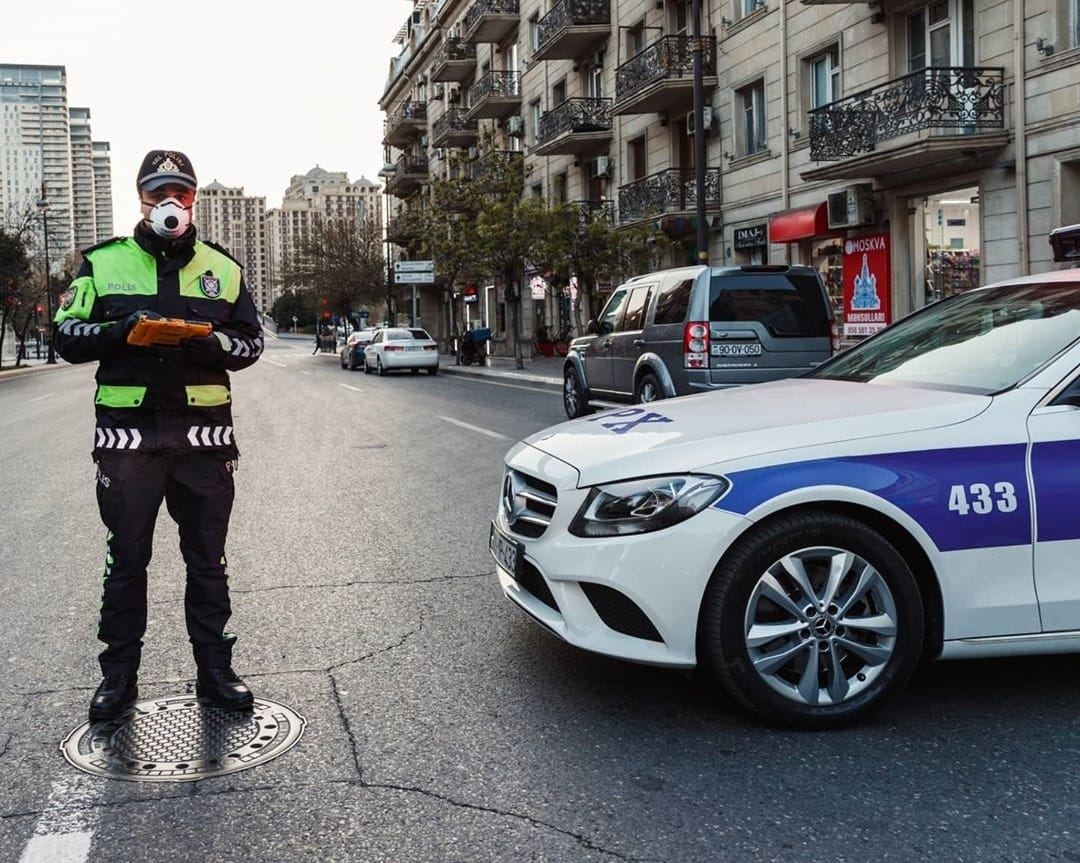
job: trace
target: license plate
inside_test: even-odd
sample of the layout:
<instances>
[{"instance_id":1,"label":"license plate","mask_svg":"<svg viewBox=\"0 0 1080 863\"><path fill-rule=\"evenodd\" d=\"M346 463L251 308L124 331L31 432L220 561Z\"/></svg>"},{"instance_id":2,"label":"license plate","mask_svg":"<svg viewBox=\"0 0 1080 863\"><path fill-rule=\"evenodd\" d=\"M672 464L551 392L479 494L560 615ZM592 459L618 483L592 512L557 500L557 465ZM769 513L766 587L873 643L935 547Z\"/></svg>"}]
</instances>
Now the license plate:
<instances>
[{"instance_id":1,"label":"license plate","mask_svg":"<svg viewBox=\"0 0 1080 863\"><path fill-rule=\"evenodd\" d=\"M762 354L762 347L760 343L748 343L746 344L713 344L711 347L711 356L757 356Z\"/></svg>"},{"instance_id":2,"label":"license plate","mask_svg":"<svg viewBox=\"0 0 1080 863\"><path fill-rule=\"evenodd\" d=\"M410 352L423 350L420 346L407 346L406 345L405 350Z\"/></svg>"},{"instance_id":3,"label":"license plate","mask_svg":"<svg viewBox=\"0 0 1080 863\"><path fill-rule=\"evenodd\" d=\"M492 521L489 536L489 550L501 567L505 570L516 580L520 577L522 553L521 544L503 534Z\"/></svg>"}]
</instances>

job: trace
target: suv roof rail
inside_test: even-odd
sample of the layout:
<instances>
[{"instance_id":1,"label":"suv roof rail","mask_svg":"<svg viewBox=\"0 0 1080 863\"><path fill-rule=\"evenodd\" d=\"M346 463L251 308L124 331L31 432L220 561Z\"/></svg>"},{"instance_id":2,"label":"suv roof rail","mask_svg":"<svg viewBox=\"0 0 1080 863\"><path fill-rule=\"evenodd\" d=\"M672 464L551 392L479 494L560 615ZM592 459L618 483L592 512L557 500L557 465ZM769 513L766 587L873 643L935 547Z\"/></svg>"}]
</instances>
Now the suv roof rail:
<instances>
[{"instance_id":1,"label":"suv roof rail","mask_svg":"<svg viewBox=\"0 0 1080 863\"><path fill-rule=\"evenodd\" d=\"M1080 224L1065 226L1052 230L1049 236L1049 241L1053 250L1055 262L1065 262L1080 264Z\"/></svg>"}]
</instances>

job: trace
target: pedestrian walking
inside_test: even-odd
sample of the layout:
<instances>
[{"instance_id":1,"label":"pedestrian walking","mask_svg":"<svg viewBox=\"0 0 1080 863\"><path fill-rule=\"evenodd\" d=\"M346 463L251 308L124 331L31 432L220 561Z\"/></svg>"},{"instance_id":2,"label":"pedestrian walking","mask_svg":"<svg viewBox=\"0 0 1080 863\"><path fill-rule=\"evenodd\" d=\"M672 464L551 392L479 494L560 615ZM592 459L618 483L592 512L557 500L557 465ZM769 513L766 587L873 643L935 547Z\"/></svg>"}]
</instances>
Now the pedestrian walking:
<instances>
[{"instance_id":1,"label":"pedestrian walking","mask_svg":"<svg viewBox=\"0 0 1080 863\"><path fill-rule=\"evenodd\" d=\"M315 347L313 351L313 355L317 354L321 348L321 334L318 326L316 326L315 335Z\"/></svg>"},{"instance_id":2,"label":"pedestrian walking","mask_svg":"<svg viewBox=\"0 0 1080 863\"><path fill-rule=\"evenodd\" d=\"M142 216L131 237L118 237L85 250L83 264L54 320L55 349L70 363L97 361L96 424L93 458L97 465L96 490L100 514L108 533L98 637L106 646L98 656L103 678L92 698L88 714L92 722L121 716L137 698L137 679L147 615L147 573L156 518L162 501L178 526L181 552L186 566L185 619L197 669L196 693L219 707L235 711L251 707L253 694L231 668L235 636L224 629L231 614L225 548L239 454L233 435L229 373L254 364L263 351L263 334L238 262L221 247L198 239L191 217L198 183L189 159L179 151L153 150L145 156L136 179ZM170 320L183 319L211 325L211 334L184 338L187 332L145 337L143 330L167 330Z\"/></svg>"}]
</instances>

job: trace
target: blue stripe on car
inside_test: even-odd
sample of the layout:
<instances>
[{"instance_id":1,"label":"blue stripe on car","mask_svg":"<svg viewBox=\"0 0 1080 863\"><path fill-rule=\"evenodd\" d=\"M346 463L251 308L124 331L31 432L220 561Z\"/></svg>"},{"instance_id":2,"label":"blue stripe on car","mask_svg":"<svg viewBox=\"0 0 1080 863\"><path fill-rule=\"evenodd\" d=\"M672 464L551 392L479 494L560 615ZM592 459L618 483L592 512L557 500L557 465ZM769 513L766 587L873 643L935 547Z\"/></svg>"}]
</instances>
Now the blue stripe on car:
<instances>
[{"instance_id":1,"label":"blue stripe on car","mask_svg":"<svg viewBox=\"0 0 1080 863\"><path fill-rule=\"evenodd\" d=\"M1032 538L1029 495L1025 471L1026 443L880 454L815 460L736 472L727 475L733 484L731 491L714 506L743 516L776 496L806 487L841 486L864 490L894 504L922 526L941 550L948 551L1030 544ZM971 511L964 515L950 509L950 496L955 486L969 490L973 484L986 484L992 489L999 483L1011 483L1016 505L1011 511L1002 511L996 506L984 515Z\"/></svg>"},{"instance_id":2,"label":"blue stripe on car","mask_svg":"<svg viewBox=\"0 0 1080 863\"><path fill-rule=\"evenodd\" d=\"M1036 515L1038 522L1037 539L1041 542L1080 539L1080 514L1077 503L1080 492L1080 440L1066 440L1036 444L1033 448L1032 467L1036 496Z\"/></svg>"}]
</instances>

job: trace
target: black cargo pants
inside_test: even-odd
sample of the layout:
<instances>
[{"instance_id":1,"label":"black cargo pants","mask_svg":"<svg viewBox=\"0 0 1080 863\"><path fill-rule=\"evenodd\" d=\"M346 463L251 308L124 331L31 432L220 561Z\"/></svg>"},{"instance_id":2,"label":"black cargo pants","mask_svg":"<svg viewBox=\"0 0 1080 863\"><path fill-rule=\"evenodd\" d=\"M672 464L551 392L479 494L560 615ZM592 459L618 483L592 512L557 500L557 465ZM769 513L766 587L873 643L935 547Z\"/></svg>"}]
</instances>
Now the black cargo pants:
<instances>
[{"instance_id":1,"label":"black cargo pants","mask_svg":"<svg viewBox=\"0 0 1080 863\"><path fill-rule=\"evenodd\" d=\"M107 647L98 657L104 675L132 673L138 669L147 617L147 567L151 559L154 528L162 499L179 528L180 548L186 566L185 617L197 667L230 666L234 636L223 631L231 612L224 549L234 496L233 470L236 464L231 455L220 451L192 451L180 453L152 453L100 451L94 456L97 463L97 496L101 517L107 529L107 552L98 637Z\"/></svg>"}]
</instances>

